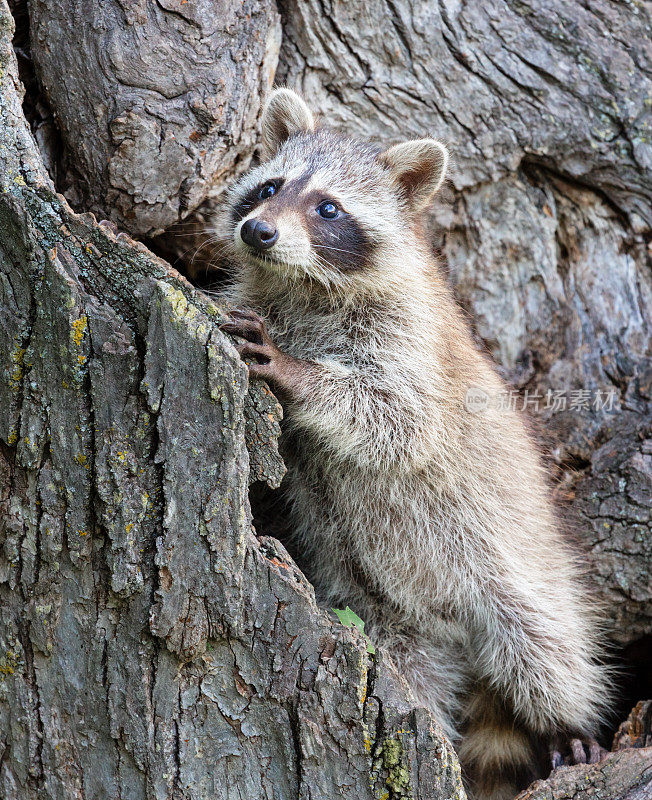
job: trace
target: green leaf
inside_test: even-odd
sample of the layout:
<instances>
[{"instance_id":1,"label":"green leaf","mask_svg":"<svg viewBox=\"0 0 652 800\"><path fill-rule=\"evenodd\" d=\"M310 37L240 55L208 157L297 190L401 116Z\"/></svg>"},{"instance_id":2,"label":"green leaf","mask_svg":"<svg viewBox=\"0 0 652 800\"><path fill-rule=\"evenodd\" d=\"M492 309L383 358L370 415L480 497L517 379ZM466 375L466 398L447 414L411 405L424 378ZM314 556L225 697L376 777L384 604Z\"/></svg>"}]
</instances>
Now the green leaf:
<instances>
[{"instance_id":1,"label":"green leaf","mask_svg":"<svg viewBox=\"0 0 652 800\"><path fill-rule=\"evenodd\" d=\"M364 631L365 623L348 605L344 610L335 608L332 609L338 617L341 623L347 627L355 627L362 633L366 640L367 644L367 650L369 654L375 654L375 648L370 639Z\"/></svg>"}]
</instances>

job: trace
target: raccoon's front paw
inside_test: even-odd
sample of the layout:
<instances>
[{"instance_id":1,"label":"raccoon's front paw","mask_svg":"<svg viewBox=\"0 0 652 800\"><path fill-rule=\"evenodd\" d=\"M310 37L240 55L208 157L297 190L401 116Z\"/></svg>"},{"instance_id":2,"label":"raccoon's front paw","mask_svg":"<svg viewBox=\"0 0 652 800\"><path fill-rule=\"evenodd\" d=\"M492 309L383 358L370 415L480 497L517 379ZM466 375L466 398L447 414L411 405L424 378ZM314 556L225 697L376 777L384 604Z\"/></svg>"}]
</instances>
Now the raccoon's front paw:
<instances>
[{"instance_id":1,"label":"raccoon's front paw","mask_svg":"<svg viewBox=\"0 0 652 800\"><path fill-rule=\"evenodd\" d=\"M565 766L581 764L592 764L597 763L605 758L608 753L595 739L591 737L581 739L577 738L570 738L564 746L557 741L551 751L550 757L552 770L561 766Z\"/></svg>"},{"instance_id":2,"label":"raccoon's front paw","mask_svg":"<svg viewBox=\"0 0 652 800\"><path fill-rule=\"evenodd\" d=\"M269 335L263 318L255 312L248 310L229 310L231 320L219 326L222 331L245 339L244 343L235 345L242 359L246 358L250 376L266 380L277 389L287 393L292 391L301 378L302 362L284 353L278 348Z\"/></svg>"}]
</instances>

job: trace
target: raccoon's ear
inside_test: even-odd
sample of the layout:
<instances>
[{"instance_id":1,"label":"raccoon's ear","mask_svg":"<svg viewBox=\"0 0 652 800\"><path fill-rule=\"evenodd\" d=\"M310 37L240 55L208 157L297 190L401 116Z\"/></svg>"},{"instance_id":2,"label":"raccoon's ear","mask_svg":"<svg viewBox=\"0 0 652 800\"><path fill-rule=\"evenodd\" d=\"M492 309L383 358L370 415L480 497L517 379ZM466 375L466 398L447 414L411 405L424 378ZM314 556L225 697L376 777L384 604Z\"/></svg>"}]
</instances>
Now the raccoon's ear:
<instances>
[{"instance_id":1,"label":"raccoon's ear","mask_svg":"<svg viewBox=\"0 0 652 800\"><path fill-rule=\"evenodd\" d=\"M393 146L380 155L380 159L390 170L395 180L398 184L411 210L418 212L426 207L443 182L449 158L447 149L440 143L432 139L420 139L406 142Z\"/></svg>"},{"instance_id":2,"label":"raccoon's ear","mask_svg":"<svg viewBox=\"0 0 652 800\"><path fill-rule=\"evenodd\" d=\"M275 153L283 142L296 133L314 131L314 120L313 116L303 99L290 89L281 88L274 91L271 95L262 117L262 139L265 157L269 157Z\"/></svg>"}]
</instances>

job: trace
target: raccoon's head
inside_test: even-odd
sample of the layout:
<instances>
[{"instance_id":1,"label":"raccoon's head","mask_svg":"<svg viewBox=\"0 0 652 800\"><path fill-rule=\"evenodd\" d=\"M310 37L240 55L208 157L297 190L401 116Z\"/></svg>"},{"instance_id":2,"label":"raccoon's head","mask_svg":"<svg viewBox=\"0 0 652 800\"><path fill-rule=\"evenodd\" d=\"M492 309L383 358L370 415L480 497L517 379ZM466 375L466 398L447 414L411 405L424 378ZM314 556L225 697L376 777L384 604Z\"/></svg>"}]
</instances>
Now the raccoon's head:
<instances>
[{"instance_id":1,"label":"raccoon's head","mask_svg":"<svg viewBox=\"0 0 652 800\"><path fill-rule=\"evenodd\" d=\"M383 151L370 145L315 127L313 116L301 97L286 88L273 92L262 119L263 163L240 180L229 192L222 221L222 233L230 242L240 263L290 282L306 280L344 291L372 283L381 284L385 280L400 281L400 272L410 267L405 262L406 248L413 248L415 221L443 182L448 156L445 146L431 139L412 140Z\"/></svg>"}]
</instances>

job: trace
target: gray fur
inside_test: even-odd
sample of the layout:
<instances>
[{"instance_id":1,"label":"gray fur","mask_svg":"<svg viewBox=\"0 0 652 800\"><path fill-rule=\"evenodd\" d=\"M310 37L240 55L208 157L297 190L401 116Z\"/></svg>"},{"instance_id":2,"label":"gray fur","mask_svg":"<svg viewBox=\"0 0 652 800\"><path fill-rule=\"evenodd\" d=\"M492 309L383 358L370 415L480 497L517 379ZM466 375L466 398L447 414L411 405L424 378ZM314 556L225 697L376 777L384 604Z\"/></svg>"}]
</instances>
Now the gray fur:
<instances>
[{"instance_id":1,"label":"gray fur","mask_svg":"<svg viewBox=\"0 0 652 800\"><path fill-rule=\"evenodd\" d=\"M366 622L371 639L391 652L420 702L431 710L457 745L471 788L477 797L508 797L532 765L536 739L546 742L559 732L589 735L596 730L608 695L605 672L595 661L600 648L596 617L582 585L575 555L560 532L541 459L518 412L490 407L482 413L469 413L464 404L467 389L478 386L494 398L506 388L489 362L474 346L467 325L449 291L396 174L375 148L322 132L307 131L278 143L278 153L232 189L219 227L239 266L230 299L263 315L277 347L308 365L300 386L285 399L284 453L289 470L283 487L290 501L293 531L321 601L330 606L350 605ZM288 174L317 176L311 183L338 197L378 246L373 269L342 274L311 249L299 216L285 220L277 255L264 262L245 253L228 211L253 185ZM251 216L266 213L261 206Z\"/></svg>"}]
</instances>

